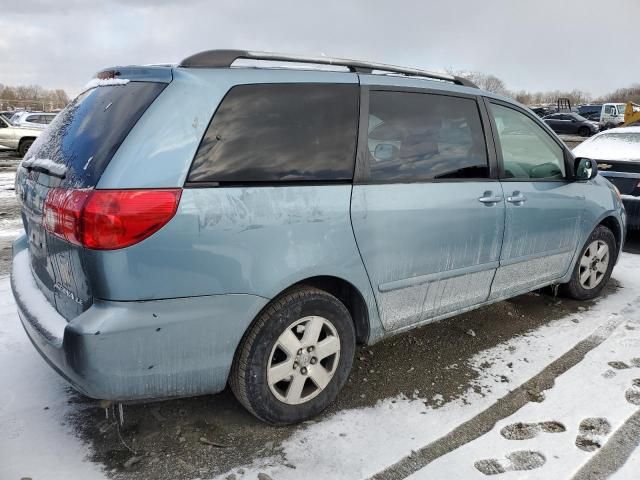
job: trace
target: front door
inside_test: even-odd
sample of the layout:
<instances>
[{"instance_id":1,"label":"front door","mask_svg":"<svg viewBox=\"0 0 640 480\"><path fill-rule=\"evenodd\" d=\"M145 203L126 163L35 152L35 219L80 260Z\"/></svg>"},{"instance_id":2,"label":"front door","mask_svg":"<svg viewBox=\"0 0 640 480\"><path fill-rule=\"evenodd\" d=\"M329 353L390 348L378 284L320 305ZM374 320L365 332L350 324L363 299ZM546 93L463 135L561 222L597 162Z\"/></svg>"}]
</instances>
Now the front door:
<instances>
[{"instance_id":1,"label":"front door","mask_svg":"<svg viewBox=\"0 0 640 480\"><path fill-rule=\"evenodd\" d=\"M388 330L401 328L478 304L488 299L492 279L498 265L504 225L504 201L499 181L490 178L490 165L480 112L476 97L386 90L363 86L363 95L358 169L352 195L351 216L357 243L372 284L383 325ZM365 85L368 77L362 76Z\"/></svg>"},{"instance_id":2,"label":"front door","mask_svg":"<svg viewBox=\"0 0 640 480\"><path fill-rule=\"evenodd\" d=\"M489 107L493 115L496 143L501 170L501 180L506 202L505 232L499 266L491 291L491 298L502 298L533 289L561 278L567 271L578 245L580 225L584 203L581 185L568 181L564 156L564 147L532 116L519 109L507 105L492 102Z\"/></svg>"}]
</instances>

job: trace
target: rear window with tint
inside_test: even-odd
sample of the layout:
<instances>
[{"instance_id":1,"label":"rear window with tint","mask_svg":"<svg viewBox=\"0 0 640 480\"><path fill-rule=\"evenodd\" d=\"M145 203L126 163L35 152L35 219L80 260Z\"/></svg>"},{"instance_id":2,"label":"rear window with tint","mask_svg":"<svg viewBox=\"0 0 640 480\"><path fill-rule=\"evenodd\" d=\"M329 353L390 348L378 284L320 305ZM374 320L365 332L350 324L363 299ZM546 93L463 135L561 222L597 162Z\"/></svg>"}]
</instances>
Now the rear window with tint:
<instances>
[{"instance_id":1,"label":"rear window with tint","mask_svg":"<svg viewBox=\"0 0 640 480\"><path fill-rule=\"evenodd\" d=\"M71 187L94 187L114 154L129 132L148 107L167 85L163 83L141 82L131 82L125 85L105 86L96 87L82 93L51 121L48 128L38 137L28 152L26 159L38 159L49 160L66 166L66 175L61 185Z\"/></svg>"},{"instance_id":2,"label":"rear window with tint","mask_svg":"<svg viewBox=\"0 0 640 480\"><path fill-rule=\"evenodd\" d=\"M370 96L368 142L369 152L369 177L372 182L412 182L437 180L486 178L490 175L484 133L477 104L474 99L432 94L386 91L371 91Z\"/></svg>"},{"instance_id":3,"label":"rear window with tint","mask_svg":"<svg viewBox=\"0 0 640 480\"><path fill-rule=\"evenodd\" d=\"M195 158L188 178L189 182L212 182L227 183L321 181L352 180L354 167L358 111L358 85L298 84L261 84L236 86L225 96L205 134Z\"/></svg>"}]
</instances>

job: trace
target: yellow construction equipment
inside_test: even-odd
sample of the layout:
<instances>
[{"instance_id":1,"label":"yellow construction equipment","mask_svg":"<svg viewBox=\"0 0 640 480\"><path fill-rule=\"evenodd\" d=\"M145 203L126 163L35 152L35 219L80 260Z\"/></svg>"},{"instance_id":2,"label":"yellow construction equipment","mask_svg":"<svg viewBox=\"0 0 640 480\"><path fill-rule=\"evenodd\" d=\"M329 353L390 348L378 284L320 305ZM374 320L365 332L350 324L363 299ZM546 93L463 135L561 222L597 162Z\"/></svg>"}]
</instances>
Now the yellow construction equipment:
<instances>
[{"instance_id":1,"label":"yellow construction equipment","mask_svg":"<svg viewBox=\"0 0 640 480\"><path fill-rule=\"evenodd\" d=\"M624 115L624 122L621 126L629 126L637 122L640 124L640 105L636 104L632 102L627 102Z\"/></svg>"}]
</instances>

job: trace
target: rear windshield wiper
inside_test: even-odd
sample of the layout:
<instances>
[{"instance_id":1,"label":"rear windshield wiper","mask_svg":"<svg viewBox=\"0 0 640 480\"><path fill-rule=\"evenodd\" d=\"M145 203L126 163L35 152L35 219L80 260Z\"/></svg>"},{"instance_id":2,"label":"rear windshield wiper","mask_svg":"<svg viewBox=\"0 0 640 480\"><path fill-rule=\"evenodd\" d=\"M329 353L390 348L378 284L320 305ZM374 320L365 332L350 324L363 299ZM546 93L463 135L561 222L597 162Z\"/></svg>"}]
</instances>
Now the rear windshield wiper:
<instances>
[{"instance_id":1,"label":"rear windshield wiper","mask_svg":"<svg viewBox=\"0 0 640 480\"><path fill-rule=\"evenodd\" d=\"M21 166L29 170L33 170L63 179L65 178L67 170L66 166L55 162L49 159L31 158L33 159L22 160Z\"/></svg>"}]
</instances>

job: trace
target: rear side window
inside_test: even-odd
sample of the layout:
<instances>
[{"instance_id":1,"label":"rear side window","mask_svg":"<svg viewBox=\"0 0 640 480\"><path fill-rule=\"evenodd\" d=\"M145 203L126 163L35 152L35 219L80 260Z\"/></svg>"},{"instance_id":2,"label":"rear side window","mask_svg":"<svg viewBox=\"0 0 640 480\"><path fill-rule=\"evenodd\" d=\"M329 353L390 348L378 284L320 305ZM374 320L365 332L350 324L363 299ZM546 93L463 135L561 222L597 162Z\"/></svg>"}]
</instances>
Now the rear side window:
<instances>
[{"instance_id":1,"label":"rear side window","mask_svg":"<svg viewBox=\"0 0 640 480\"><path fill-rule=\"evenodd\" d=\"M472 99L450 96L419 93L380 91L372 91L370 95L368 143L369 157L369 177L372 182L408 182L444 179L460 179L485 178L489 176L488 162L484 134L476 101Z\"/></svg>"},{"instance_id":2,"label":"rear side window","mask_svg":"<svg viewBox=\"0 0 640 480\"><path fill-rule=\"evenodd\" d=\"M351 180L353 175L358 113L358 85L302 84L261 84L257 85L243 85L232 88L224 98L206 132L194 160L188 179L192 182L213 182L226 183Z\"/></svg>"},{"instance_id":3,"label":"rear side window","mask_svg":"<svg viewBox=\"0 0 640 480\"><path fill-rule=\"evenodd\" d=\"M92 187L96 185L100 177L123 140L148 107L167 85L163 83L143 82L130 82L125 85L103 86L93 88L84 92L77 97L61 112L52 119L49 126L36 140L28 152L27 159L47 159L66 166L66 175L61 185L71 187Z\"/></svg>"}]
</instances>

